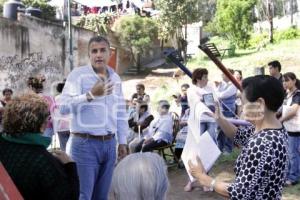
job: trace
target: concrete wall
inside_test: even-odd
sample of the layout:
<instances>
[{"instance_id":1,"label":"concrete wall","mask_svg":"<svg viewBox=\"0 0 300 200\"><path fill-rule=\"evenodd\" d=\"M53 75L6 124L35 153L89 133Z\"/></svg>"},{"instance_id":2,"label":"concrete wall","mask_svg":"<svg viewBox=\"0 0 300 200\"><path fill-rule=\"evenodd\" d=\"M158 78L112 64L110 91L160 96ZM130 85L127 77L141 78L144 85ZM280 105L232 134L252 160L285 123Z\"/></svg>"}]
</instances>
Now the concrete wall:
<instances>
[{"instance_id":1,"label":"concrete wall","mask_svg":"<svg viewBox=\"0 0 300 200\"><path fill-rule=\"evenodd\" d=\"M62 37L64 30L61 26L48 23L41 23L37 20L26 19L21 16L20 21L12 21L4 18L0 18L0 88L10 87L14 90L21 91L26 88L26 81L29 76L40 74L44 74L47 78L47 89L49 90L51 83L62 79L64 74L66 58L65 55L65 39Z\"/></svg>"},{"instance_id":2,"label":"concrete wall","mask_svg":"<svg viewBox=\"0 0 300 200\"><path fill-rule=\"evenodd\" d=\"M46 75L46 92L50 92L52 84L63 79L70 71L69 56L69 48L67 36L67 30L62 24L58 24L19 14L18 21L14 21L0 17L0 91L5 87L9 87L16 91L23 91L26 87L26 81L29 76L40 74ZM89 39L96 33L81 28L75 27L73 30L73 62L75 67L81 66L89 63L88 52L87 46ZM111 32L108 37L111 42L111 46L117 49L117 61L116 71L121 75L131 64L130 54L120 47L117 40Z\"/></svg>"},{"instance_id":3,"label":"concrete wall","mask_svg":"<svg viewBox=\"0 0 300 200\"><path fill-rule=\"evenodd\" d=\"M0 91L6 87L10 87L15 91L22 91L27 88L26 83L27 77L43 73L46 77L46 93L50 93L52 85L66 77L70 71L68 35L67 28L62 25L40 19L19 14L17 22L15 21L0 17ZM88 40L96 34L91 31L77 27L73 27L73 66L76 67L89 64L88 51ZM122 47L112 31L107 34L112 47L116 49L116 72L121 75L133 64L130 52ZM152 62L156 59L162 58L159 40L153 42L153 48L149 50L149 53L141 58L141 64L145 65Z\"/></svg>"}]
</instances>

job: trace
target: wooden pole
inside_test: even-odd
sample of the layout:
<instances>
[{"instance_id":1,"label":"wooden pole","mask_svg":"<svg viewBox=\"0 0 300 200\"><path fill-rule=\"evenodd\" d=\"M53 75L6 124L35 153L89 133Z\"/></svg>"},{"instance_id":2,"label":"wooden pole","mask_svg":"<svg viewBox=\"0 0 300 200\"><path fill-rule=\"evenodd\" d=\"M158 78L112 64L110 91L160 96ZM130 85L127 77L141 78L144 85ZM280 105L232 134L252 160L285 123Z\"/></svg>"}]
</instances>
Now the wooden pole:
<instances>
[{"instance_id":1,"label":"wooden pole","mask_svg":"<svg viewBox=\"0 0 300 200\"><path fill-rule=\"evenodd\" d=\"M233 76L227 69L219 59L213 55L213 54L208 47L204 45L199 45L199 48L213 61L216 65L230 80L240 91L242 91L242 87L241 86L238 82Z\"/></svg>"}]
</instances>

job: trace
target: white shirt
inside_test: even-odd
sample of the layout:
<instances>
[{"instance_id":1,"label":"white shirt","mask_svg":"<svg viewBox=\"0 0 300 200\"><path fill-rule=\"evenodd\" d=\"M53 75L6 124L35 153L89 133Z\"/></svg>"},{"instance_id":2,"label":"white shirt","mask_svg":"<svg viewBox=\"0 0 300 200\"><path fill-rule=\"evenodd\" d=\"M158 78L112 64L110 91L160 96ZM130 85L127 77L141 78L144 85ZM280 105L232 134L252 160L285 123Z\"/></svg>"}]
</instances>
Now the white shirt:
<instances>
[{"instance_id":1,"label":"white shirt","mask_svg":"<svg viewBox=\"0 0 300 200\"><path fill-rule=\"evenodd\" d=\"M156 141L162 140L168 143L172 143L173 137L172 133L173 131L173 121L172 117L170 113L169 113L165 115L160 115L151 122L149 129L149 133L148 135L154 139Z\"/></svg>"},{"instance_id":2,"label":"white shirt","mask_svg":"<svg viewBox=\"0 0 300 200\"><path fill-rule=\"evenodd\" d=\"M203 101L203 95L206 94L213 94L214 100L217 100L217 97L214 89L213 88L213 87L208 86L208 85L202 88L193 85L187 90L188 102L191 112L194 112L198 103L201 101ZM200 122L215 122L215 119L207 115L202 115Z\"/></svg>"},{"instance_id":3,"label":"white shirt","mask_svg":"<svg viewBox=\"0 0 300 200\"><path fill-rule=\"evenodd\" d=\"M228 82L222 81L218 87L217 88L217 95L219 99L225 99L232 96L237 94L237 88L230 82Z\"/></svg>"}]
</instances>

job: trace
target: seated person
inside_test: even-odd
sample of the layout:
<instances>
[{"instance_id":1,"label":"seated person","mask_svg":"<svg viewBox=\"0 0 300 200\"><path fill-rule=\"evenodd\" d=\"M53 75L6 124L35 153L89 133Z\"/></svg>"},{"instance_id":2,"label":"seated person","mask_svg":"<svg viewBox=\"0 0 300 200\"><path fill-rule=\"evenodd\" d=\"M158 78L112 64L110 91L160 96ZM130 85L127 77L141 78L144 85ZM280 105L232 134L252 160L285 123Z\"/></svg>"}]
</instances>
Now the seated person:
<instances>
[{"instance_id":1,"label":"seated person","mask_svg":"<svg viewBox=\"0 0 300 200\"><path fill-rule=\"evenodd\" d=\"M135 152L140 152L140 151L144 152L151 151L156 148L164 146L169 144L172 143L173 139L173 120L171 115L169 112L170 105L167 100L163 100L159 101L159 109L158 107L159 116L152 121L149 128L149 134L143 139L141 141L135 148Z\"/></svg>"},{"instance_id":2,"label":"seated person","mask_svg":"<svg viewBox=\"0 0 300 200\"><path fill-rule=\"evenodd\" d=\"M131 102L132 101L135 99L137 99L137 101L143 101L147 103L147 105L150 101L150 96L145 93L145 88L144 84L140 83L136 85L136 93L133 94L131 98Z\"/></svg>"},{"instance_id":3,"label":"seated person","mask_svg":"<svg viewBox=\"0 0 300 200\"><path fill-rule=\"evenodd\" d=\"M176 137L175 154L175 155L179 161L181 157L181 156L185 143L187 137L188 129L188 121L190 110L191 109L187 109L186 111L185 109L185 113L180 119L180 130Z\"/></svg>"},{"instance_id":4,"label":"seated person","mask_svg":"<svg viewBox=\"0 0 300 200\"><path fill-rule=\"evenodd\" d=\"M179 93L172 96L174 97L177 104L180 105L181 109L180 116L181 117L184 115L186 110L189 109L188 101L187 96L187 91L189 88L190 87L189 84L183 84L181 87L181 91L182 93L181 94Z\"/></svg>"},{"instance_id":5,"label":"seated person","mask_svg":"<svg viewBox=\"0 0 300 200\"><path fill-rule=\"evenodd\" d=\"M114 171L112 182L112 192L116 200L166 200L166 195L168 190L169 184L167 173L167 169L166 165L164 161L160 156L155 153L148 152L143 154L137 153L126 156L116 167Z\"/></svg>"},{"instance_id":6,"label":"seated person","mask_svg":"<svg viewBox=\"0 0 300 200\"><path fill-rule=\"evenodd\" d=\"M153 115L151 115L148 111L148 105L146 104L139 104L135 116L129 119L128 124L129 122L130 132L130 136L131 134L133 138L134 139L130 141L129 146L130 153L133 153L135 149L137 144L148 134L148 127L153 119L154 119Z\"/></svg>"},{"instance_id":7,"label":"seated person","mask_svg":"<svg viewBox=\"0 0 300 200\"><path fill-rule=\"evenodd\" d=\"M137 99L135 98L131 100L130 100L127 105L127 111L128 119L132 118L134 117L137 110L136 108L137 106Z\"/></svg>"},{"instance_id":8,"label":"seated person","mask_svg":"<svg viewBox=\"0 0 300 200\"><path fill-rule=\"evenodd\" d=\"M79 182L77 173L76 164L62 151L53 151L52 154L47 151L47 147L51 144L51 139L42 135L47 125L47 121L49 116L48 104L44 99L36 94L26 94L10 101L5 108L3 116L3 126L4 132L0 136L0 160L20 192L24 199L37 200L55 200L59 199L78 200L79 196Z\"/></svg>"}]
</instances>

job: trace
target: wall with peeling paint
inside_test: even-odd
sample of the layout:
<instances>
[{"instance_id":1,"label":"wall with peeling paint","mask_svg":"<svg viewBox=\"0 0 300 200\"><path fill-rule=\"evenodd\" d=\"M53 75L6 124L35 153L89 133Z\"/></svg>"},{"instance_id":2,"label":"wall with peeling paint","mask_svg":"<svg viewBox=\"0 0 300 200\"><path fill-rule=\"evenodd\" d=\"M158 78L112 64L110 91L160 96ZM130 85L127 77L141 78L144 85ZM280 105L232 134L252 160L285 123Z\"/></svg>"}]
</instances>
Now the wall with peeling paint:
<instances>
[{"instance_id":1,"label":"wall with peeling paint","mask_svg":"<svg viewBox=\"0 0 300 200\"><path fill-rule=\"evenodd\" d=\"M0 91L6 87L10 87L16 92L23 91L27 88L26 83L27 78L35 75L42 74L46 76L46 80L45 89L46 93L50 93L54 85L65 78L70 71L69 61L68 36L67 28L63 24L59 24L33 17L27 16L23 14L19 13L17 22L15 21L0 17ZM88 52L88 42L91 37L95 36L94 32L78 27L73 27L73 59L74 67L82 66L89 63ZM116 64L115 69L118 74L123 74L132 64L131 54L121 46L113 32L108 32L108 38L112 47L116 53L115 62ZM152 48L147 55L141 58L141 64L145 65L157 59L161 58L162 53L159 45L159 41L155 41Z\"/></svg>"},{"instance_id":2,"label":"wall with peeling paint","mask_svg":"<svg viewBox=\"0 0 300 200\"><path fill-rule=\"evenodd\" d=\"M46 93L50 93L53 85L64 78L70 71L68 56L69 52L68 47L67 29L61 24L57 24L39 19L34 17L30 17L20 14L18 15L18 21L14 21L0 17L0 90L10 86L15 92L26 90L26 81L29 76L33 76L39 74L44 74L46 77L46 82L45 86ZM81 66L89 63L88 52L87 48L89 39L96 34L95 33L82 28L74 27L73 32L73 62L75 67ZM109 39L111 42L111 46L117 49L117 72L121 74L129 64L127 64L128 58L123 58L125 53L120 54L121 50L117 40L111 33Z\"/></svg>"},{"instance_id":3,"label":"wall with peeling paint","mask_svg":"<svg viewBox=\"0 0 300 200\"><path fill-rule=\"evenodd\" d=\"M39 74L44 74L47 80L45 85L47 93L49 93L52 84L63 79L64 75L68 71L68 67L66 57L66 40L64 36L65 31L64 27L58 24L54 24L50 22L46 22L35 18L29 18L21 14L18 21L14 21L4 18L0 18L0 88L9 87L16 91L24 91L26 88L26 81L29 76L33 76Z\"/></svg>"}]
</instances>

